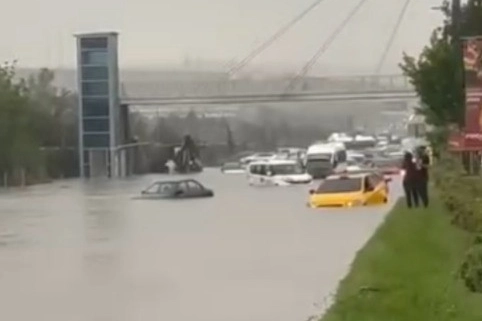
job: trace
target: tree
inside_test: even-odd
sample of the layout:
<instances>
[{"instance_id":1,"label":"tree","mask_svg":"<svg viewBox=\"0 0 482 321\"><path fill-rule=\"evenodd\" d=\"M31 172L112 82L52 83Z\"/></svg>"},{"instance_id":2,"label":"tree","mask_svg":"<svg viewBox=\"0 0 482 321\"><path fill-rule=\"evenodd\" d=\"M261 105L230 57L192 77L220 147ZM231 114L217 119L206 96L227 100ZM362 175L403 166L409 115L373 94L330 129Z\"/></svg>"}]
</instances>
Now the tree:
<instances>
[{"instance_id":1,"label":"tree","mask_svg":"<svg viewBox=\"0 0 482 321\"><path fill-rule=\"evenodd\" d=\"M462 126L464 121L464 94L461 90L462 74L455 50L452 44L451 34L453 29L451 17L450 4L445 0L442 7L445 18L444 25L433 32L429 45L425 47L418 59L404 54L403 61L400 65L403 71L409 78L421 100L422 106L417 111L425 116L428 123L438 128L446 128L451 125ZM482 0L470 0L462 7L460 33L464 36L482 35Z\"/></svg>"},{"instance_id":2,"label":"tree","mask_svg":"<svg viewBox=\"0 0 482 321\"><path fill-rule=\"evenodd\" d=\"M403 71L409 78L416 91L420 98L422 106L417 111L425 116L428 123L437 127L453 124L462 125L464 120L463 109L463 94L457 85L457 81L454 76L457 74L457 63L454 57L453 47L443 35L441 30L436 30L432 36L429 46L426 47L418 59L404 54L402 67Z\"/></svg>"},{"instance_id":3,"label":"tree","mask_svg":"<svg viewBox=\"0 0 482 321\"><path fill-rule=\"evenodd\" d=\"M35 127L39 134L42 140L41 145L47 147L66 147L67 144L71 147L77 144L77 99L74 94L64 89L58 88L54 85L55 75L53 71L43 68L36 74L29 77L27 81L28 94L36 117Z\"/></svg>"},{"instance_id":4,"label":"tree","mask_svg":"<svg viewBox=\"0 0 482 321\"><path fill-rule=\"evenodd\" d=\"M30 105L28 96L28 92L23 81L17 82L14 80L15 76L15 64L6 64L0 66L0 151L0 172L4 173L15 174L20 170L35 170L36 161L38 161L38 136L34 129L35 118Z\"/></svg>"}]
</instances>

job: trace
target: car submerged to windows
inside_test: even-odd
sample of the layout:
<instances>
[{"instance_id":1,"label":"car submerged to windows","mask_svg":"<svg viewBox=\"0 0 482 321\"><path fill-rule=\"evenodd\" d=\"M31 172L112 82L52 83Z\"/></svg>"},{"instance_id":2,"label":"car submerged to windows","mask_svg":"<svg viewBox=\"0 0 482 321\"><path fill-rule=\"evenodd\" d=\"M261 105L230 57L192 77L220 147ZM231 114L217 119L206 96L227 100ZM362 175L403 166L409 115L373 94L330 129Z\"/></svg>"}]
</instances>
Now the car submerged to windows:
<instances>
[{"instance_id":1,"label":"car submerged to windows","mask_svg":"<svg viewBox=\"0 0 482 321\"><path fill-rule=\"evenodd\" d=\"M348 207L365 206L383 204L388 202L389 193L388 182L392 179L386 178L380 173L376 172L361 173L353 174L348 173L328 176L324 181L322 181L316 190L310 190L309 201L307 205L311 208L338 207Z\"/></svg>"},{"instance_id":2,"label":"car submerged to windows","mask_svg":"<svg viewBox=\"0 0 482 321\"><path fill-rule=\"evenodd\" d=\"M141 196L140 199L177 199L198 198L213 197L214 193L211 189L207 188L197 181L192 179L186 179L188 180L170 181L166 181L156 182L152 184L147 188L141 192Z\"/></svg>"},{"instance_id":3,"label":"car submerged to windows","mask_svg":"<svg viewBox=\"0 0 482 321\"><path fill-rule=\"evenodd\" d=\"M307 184L311 182L312 178L303 168L299 162L292 160L271 160L269 161L257 161L249 164L247 171L247 176L249 185L258 186L285 186L297 184Z\"/></svg>"}]
</instances>

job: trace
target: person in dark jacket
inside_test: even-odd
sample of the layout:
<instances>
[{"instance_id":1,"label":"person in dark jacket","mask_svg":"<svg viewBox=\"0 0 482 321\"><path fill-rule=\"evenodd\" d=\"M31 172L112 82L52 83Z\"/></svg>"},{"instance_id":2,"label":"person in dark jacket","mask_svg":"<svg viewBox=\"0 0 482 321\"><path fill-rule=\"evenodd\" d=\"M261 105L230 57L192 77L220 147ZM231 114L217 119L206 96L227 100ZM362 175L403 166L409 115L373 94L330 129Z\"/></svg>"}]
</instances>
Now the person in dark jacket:
<instances>
[{"instance_id":1,"label":"person in dark jacket","mask_svg":"<svg viewBox=\"0 0 482 321\"><path fill-rule=\"evenodd\" d=\"M418 207L419 201L419 195L417 191L417 171L416 166L413 160L413 154L407 151L404 155L404 159L402 165L402 169L404 170L403 183L403 188L405 193L407 208Z\"/></svg>"},{"instance_id":2,"label":"person in dark jacket","mask_svg":"<svg viewBox=\"0 0 482 321\"><path fill-rule=\"evenodd\" d=\"M428 169L430 165L430 158L427 152L425 147L420 147L418 151L417 160L416 185L416 189L418 196L422 203L424 207L428 207L429 203L428 184L429 178Z\"/></svg>"}]
</instances>

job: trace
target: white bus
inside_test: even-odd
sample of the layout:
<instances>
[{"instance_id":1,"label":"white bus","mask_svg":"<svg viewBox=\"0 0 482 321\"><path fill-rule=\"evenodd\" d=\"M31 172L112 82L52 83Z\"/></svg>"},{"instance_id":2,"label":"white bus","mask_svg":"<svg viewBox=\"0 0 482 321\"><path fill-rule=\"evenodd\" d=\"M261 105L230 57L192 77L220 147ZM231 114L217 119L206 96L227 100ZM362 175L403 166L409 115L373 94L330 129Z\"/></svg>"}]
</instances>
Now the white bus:
<instances>
[{"instance_id":1,"label":"white bus","mask_svg":"<svg viewBox=\"0 0 482 321\"><path fill-rule=\"evenodd\" d=\"M346 170L347 152L344 143L327 143L325 144L316 144L309 147L306 154L306 170L314 179L324 178L334 172Z\"/></svg>"}]
</instances>

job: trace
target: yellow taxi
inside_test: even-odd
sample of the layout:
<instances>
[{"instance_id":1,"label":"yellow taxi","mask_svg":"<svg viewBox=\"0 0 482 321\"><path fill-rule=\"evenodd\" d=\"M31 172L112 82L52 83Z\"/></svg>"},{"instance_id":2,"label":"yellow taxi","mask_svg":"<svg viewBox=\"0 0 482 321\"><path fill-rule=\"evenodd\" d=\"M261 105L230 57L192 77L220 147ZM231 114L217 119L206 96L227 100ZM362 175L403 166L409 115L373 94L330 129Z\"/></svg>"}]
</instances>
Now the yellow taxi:
<instances>
[{"instance_id":1,"label":"yellow taxi","mask_svg":"<svg viewBox=\"0 0 482 321\"><path fill-rule=\"evenodd\" d=\"M325 180L321 182L317 189L310 191L308 206L312 208L337 207L348 207L363 206L383 204L388 202L389 190L388 184L392 179L384 177L383 174L376 172L365 172L352 174L348 173L328 176Z\"/></svg>"}]
</instances>

